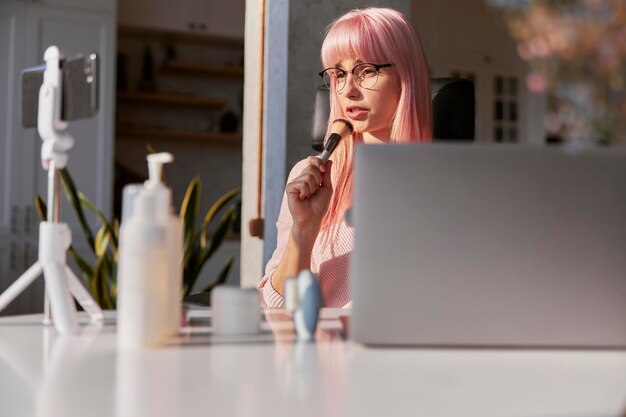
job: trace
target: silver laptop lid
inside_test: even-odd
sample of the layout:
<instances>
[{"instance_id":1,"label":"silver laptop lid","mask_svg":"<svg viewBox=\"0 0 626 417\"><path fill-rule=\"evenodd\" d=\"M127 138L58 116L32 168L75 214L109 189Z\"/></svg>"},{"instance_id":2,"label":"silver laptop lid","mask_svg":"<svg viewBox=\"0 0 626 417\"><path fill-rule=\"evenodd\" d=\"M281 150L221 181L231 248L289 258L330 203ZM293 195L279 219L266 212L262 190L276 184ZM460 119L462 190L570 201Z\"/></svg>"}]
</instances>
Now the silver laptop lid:
<instances>
[{"instance_id":1,"label":"silver laptop lid","mask_svg":"<svg viewBox=\"0 0 626 417\"><path fill-rule=\"evenodd\" d=\"M601 149L572 154L561 149L513 146L443 145L363 145L358 148L356 158L354 214L355 234L352 279L353 309L350 332L355 340L369 344L613 347L626 346L626 151L622 149Z\"/></svg>"}]
</instances>

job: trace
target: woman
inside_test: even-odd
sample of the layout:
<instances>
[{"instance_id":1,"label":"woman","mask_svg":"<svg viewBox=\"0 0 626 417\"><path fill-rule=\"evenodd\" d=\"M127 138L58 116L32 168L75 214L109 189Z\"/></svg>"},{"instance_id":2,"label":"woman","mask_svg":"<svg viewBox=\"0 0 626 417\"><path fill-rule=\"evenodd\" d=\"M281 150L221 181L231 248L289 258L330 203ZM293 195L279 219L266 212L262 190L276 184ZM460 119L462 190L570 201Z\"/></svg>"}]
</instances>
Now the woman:
<instances>
[{"instance_id":1,"label":"woman","mask_svg":"<svg viewBox=\"0 0 626 417\"><path fill-rule=\"evenodd\" d=\"M266 273L258 286L267 307L284 307L283 293L285 279L296 276L301 269L309 269L319 277L325 307L341 307L350 302L349 279L350 259L353 246L353 230L345 224L343 217L352 200L352 173L354 148L360 143L386 143L427 142L431 141L432 119L430 85L428 67L418 36L402 14L392 9L380 8L367 8L350 11L331 24L322 46L321 57L324 69L320 74L330 89L331 122L339 117L347 118L355 128L348 140L342 140L326 165L318 158L310 157L296 164L289 175L277 226L278 230L277 247L266 267Z\"/></svg>"}]
</instances>

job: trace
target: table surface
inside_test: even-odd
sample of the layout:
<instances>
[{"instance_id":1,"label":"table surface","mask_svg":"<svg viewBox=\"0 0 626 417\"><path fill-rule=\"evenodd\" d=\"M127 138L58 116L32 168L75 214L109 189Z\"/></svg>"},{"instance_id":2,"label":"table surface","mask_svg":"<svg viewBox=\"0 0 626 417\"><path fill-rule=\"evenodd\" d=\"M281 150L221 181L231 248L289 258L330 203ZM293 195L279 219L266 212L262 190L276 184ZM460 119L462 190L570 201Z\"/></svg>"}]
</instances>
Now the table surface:
<instances>
[{"instance_id":1,"label":"table surface","mask_svg":"<svg viewBox=\"0 0 626 417\"><path fill-rule=\"evenodd\" d=\"M323 312L315 343L297 342L290 320L283 312L268 311L263 333L257 336L219 337L211 335L207 312L198 313L180 337L164 348L139 351L116 350L114 315L108 314L103 325L82 325L80 335L59 337L53 328L41 325L41 315L0 318L0 416L133 416L188 416L201 415L224 416L477 416L626 416L626 351L610 350L371 348L357 344L346 338L338 318L339 310L328 309Z\"/></svg>"}]
</instances>

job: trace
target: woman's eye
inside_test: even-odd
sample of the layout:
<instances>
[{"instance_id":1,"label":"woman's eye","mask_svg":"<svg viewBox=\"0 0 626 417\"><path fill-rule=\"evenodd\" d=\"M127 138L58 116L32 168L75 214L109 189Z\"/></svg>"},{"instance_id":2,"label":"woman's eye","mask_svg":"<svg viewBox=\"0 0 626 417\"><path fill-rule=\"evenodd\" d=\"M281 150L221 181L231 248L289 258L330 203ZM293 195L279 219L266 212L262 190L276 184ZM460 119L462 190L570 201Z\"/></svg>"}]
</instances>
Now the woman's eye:
<instances>
[{"instance_id":1,"label":"woman's eye","mask_svg":"<svg viewBox=\"0 0 626 417\"><path fill-rule=\"evenodd\" d=\"M370 76L376 73L376 70L373 68L370 67L362 69L361 74L361 76Z\"/></svg>"},{"instance_id":2,"label":"woman's eye","mask_svg":"<svg viewBox=\"0 0 626 417\"><path fill-rule=\"evenodd\" d=\"M335 76L336 79L341 80L345 78L347 76L342 72L336 72L334 76Z\"/></svg>"}]
</instances>

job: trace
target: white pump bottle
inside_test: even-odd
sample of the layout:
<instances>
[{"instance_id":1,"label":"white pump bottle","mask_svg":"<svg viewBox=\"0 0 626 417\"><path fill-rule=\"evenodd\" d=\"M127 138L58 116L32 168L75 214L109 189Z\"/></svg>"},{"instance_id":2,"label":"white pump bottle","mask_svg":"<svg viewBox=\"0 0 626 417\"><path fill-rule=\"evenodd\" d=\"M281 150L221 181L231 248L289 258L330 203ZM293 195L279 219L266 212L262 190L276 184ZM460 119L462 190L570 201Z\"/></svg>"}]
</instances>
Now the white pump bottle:
<instances>
[{"instance_id":1,"label":"white pump bottle","mask_svg":"<svg viewBox=\"0 0 626 417\"><path fill-rule=\"evenodd\" d=\"M180 219L173 213L171 191L161 181L162 165L173 161L173 155L166 153L148 155L149 180L145 182L132 204L132 210L122 224L120 234L118 281L118 345L123 348L134 348L153 347L161 345L178 332L181 312L182 268L182 227Z\"/></svg>"}]
</instances>

